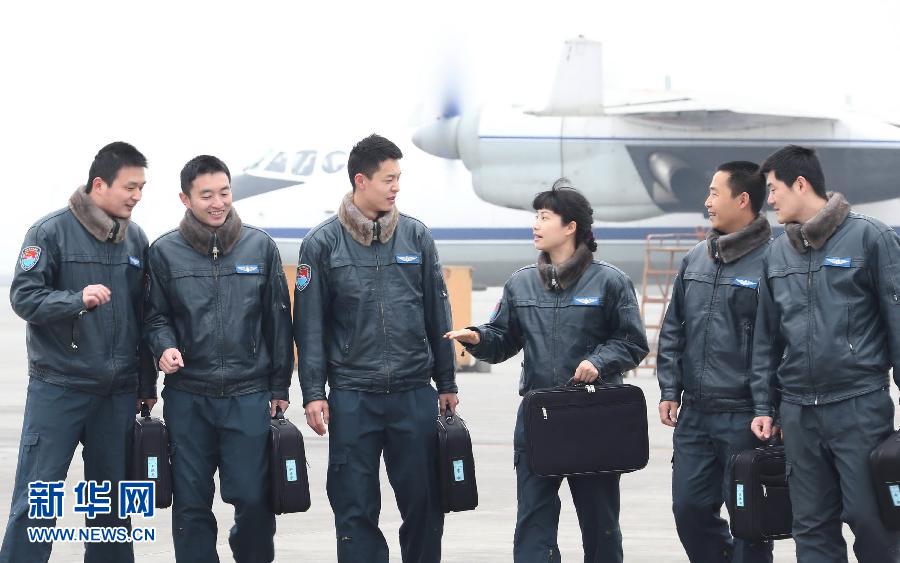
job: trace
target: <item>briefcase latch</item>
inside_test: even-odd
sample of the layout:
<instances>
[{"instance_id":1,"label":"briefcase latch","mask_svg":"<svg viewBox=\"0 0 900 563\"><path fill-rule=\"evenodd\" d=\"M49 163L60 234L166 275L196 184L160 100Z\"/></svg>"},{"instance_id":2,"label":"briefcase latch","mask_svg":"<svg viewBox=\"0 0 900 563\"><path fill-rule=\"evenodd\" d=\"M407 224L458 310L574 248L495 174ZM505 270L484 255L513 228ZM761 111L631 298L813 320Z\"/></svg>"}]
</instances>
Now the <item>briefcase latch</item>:
<instances>
[{"instance_id":1,"label":"briefcase latch","mask_svg":"<svg viewBox=\"0 0 900 563\"><path fill-rule=\"evenodd\" d=\"M595 391L595 386L593 385L586 385L585 387L588 393L594 393Z\"/></svg>"},{"instance_id":2,"label":"briefcase latch","mask_svg":"<svg viewBox=\"0 0 900 563\"><path fill-rule=\"evenodd\" d=\"M548 420L548 413L546 407L542 407L542 412L544 420Z\"/></svg>"}]
</instances>

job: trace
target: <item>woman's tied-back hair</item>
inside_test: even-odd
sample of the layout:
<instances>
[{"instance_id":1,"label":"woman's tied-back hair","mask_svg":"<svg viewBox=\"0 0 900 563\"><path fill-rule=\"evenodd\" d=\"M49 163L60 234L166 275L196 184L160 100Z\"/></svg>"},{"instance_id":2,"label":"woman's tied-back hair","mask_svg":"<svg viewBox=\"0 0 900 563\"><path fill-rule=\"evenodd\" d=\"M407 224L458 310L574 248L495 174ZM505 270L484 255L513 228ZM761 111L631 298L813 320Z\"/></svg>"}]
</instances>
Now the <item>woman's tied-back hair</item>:
<instances>
[{"instance_id":1,"label":"woman's tied-back hair","mask_svg":"<svg viewBox=\"0 0 900 563\"><path fill-rule=\"evenodd\" d=\"M576 230L575 237L576 247L580 244L585 244L592 253L598 249L591 226L594 222L593 210L584 195L575 188L567 178L562 177L554 182L550 190L538 193L533 200L532 206L535 211L543 209L549 210L556 214L561 216L563 225L576 221Z\"/></svg>"}]
</instances>

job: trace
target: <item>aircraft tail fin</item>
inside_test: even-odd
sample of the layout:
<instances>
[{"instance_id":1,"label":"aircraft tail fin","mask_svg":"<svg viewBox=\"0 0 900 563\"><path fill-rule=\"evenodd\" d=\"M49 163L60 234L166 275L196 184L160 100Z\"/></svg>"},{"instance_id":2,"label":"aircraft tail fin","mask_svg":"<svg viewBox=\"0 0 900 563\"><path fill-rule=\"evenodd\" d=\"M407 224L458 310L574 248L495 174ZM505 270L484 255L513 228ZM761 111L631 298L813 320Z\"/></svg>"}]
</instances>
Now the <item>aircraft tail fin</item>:
<instances>
[{"instance_id":1,"label":"aircraft tail fin","mask_svg":"<svg viewBox=\"0 0 900 563\"><path fill-rule=\"evenodd\" d=\"M595 115L603 112L602 47L602 43L579 37L565 42L561 55L551 95L546 108L539 113L546 115Z\"/></svg>"}]
</instances>

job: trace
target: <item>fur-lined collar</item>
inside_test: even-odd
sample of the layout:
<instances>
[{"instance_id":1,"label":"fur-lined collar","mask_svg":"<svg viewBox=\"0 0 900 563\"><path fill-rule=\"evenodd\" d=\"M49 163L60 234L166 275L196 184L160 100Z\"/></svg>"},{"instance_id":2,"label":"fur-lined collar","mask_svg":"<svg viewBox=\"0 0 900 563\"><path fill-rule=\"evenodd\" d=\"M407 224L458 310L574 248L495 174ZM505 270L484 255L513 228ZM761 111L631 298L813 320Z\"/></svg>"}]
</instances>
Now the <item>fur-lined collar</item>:
<instances>
[{"instance_id":1,"label":"fur-lined collar","mask_svg":"<svg viewBox=\"0 0 900 563\"><path fill-rule=\"evenodd\" d=\"M338 217L341 224L357 242L365 246L370 246L376 235L376 222L378 226L377 234L378 239L382 244L387 243L391 238L399 221L400 213L395 207L374 221L367 218L353 202L353 193L351 192L344 196L338 211Z\"/></svg>"},{"instance_id":2,"label":"fur-lined collar","mask_svg":"<svg viewBox=\"0 0 900 563\"><path fill-rule=\"evenodd\" d=\"M546 289L562 291L574 285L593 260L593 254L585 244L579 244L572 257L556 266L551 264L549 254L541 251L538 260L537 272Z\"/></svg>"},{"instance_id":3,"label":"fur-lined collar","mask_svg":"<svg viewBox=\"0 0 900 563\"><path fill-rule=\"evenodd\" d=\"M118 243L124 240L130 220L111 217L94 203L86 191L86 186L80 186L72 195L69 200L69 207L76 218L91 235L101 242L109 242Z\"/></svg>"},{"instance_id":4,"label":"fur-lined collar","mask_svg":"<svg viewBox=\"0 0 900 563\"><path fill-rule=\"evenodd\" d=\"M214 230L197 220L190 210L186 210L185 214L178 228L179 232L195 251L204 256L212 255L217 258L219 253L223 255L228 254L240 238L242 230L242 222L233 206L222 226ZM215 255L213 249L217 249Z\"/></svg>"},{"instance_id":5,"label":"fur-lined collar","mask_svg":"<svg viewBox=\"0 0 900 563\"><path fill-rule=\"evenodd\" d=\"M764 215L760 214L746 226L738 231L728 234L724 234L717 230L712 230L706 235L707 247L710 257L714 260L728 264L736 261L767 242L771 237L771 227Z\"/></svg>"},{"instance_id":6,"label":"fur-lined collar","mask_svg":"<svg viewBox=\"0 0 900 563\"><path fill-rule=\"evenodd\" d=\"M823 247L827 241L848 216L851 210L849 202L839 192L828 192L826 206L813 217L803 224L793 222L785 224L785 231L792 245L799 253L805 254L810 246L817 250Z\"/></svg>"}]
</instances>

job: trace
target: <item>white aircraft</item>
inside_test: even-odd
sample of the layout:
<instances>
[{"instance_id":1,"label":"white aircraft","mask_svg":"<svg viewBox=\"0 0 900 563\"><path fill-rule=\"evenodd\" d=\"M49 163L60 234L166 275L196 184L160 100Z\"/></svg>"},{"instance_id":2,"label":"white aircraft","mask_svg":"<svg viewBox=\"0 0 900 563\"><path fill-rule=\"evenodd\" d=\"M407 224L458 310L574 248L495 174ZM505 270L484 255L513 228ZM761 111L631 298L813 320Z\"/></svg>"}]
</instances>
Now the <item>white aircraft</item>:
<instances>
[{"instance_id":1,"label":"white aircraft","mask_svg":"<svg viewBox=\"0 0 900 563\"><path fill-rule=\"evenodd\" d=\"M601 44L580 38L565 43L548 107L538 111L488 107L458 115L448 115L418 130L412 140L427 153L448 159L460 159L470 171L476 194L486 201L508 207L524 209L532 196L561 176L567 176L593 203L596 220L617 222L648 218L670 213L697 211L706 197L710 178L719 164L733 160L763 161L769 154L788 143L814 147L820 156L829 188L842 191L854 205L887 200L900 196L900 127L860 115L787 110L732 101L725 103L666 92L643 94L623 102L605 103L601 66Z\"/></svg>"},{"instance_id":2,"label":"white aircraft","mask_svg":"<svg viewBox=\"0 0 900 563\"><path fill-rule=\"evenodd\" d=\"M550 102L540 111L489 107L459 114L455 109L412 134L413 143L422 150L404 146L405 133L391 137L405 152L398 208L424 221L433 231L443 264L472 265L476 285L499 285L518 267L535 261L531 232L533 196L564 175L587 196L595 211L598 256L621 267L638 281L643 265L643 247L647 234L690 232L708 226L702 210L710 178L718 165L729 160L761 161L779 147L792 142L817 148L830 189L842 191L853 204L883 202L900 195L900 127L855 115L827 115L804 111L787 111L732 102L725 104L667 92L632 96L626 101L604 103L600 44L580 38L565 44ZM350 184L345 168L347 152L357 139L348 137L340 146L271 151L232 180L242 219L268 230L279 243L285 263L296 263L299 242L308 230L332 215ZM900 199L859 209L894 225L900 215Z\"/></svg>"}]
</instances>

